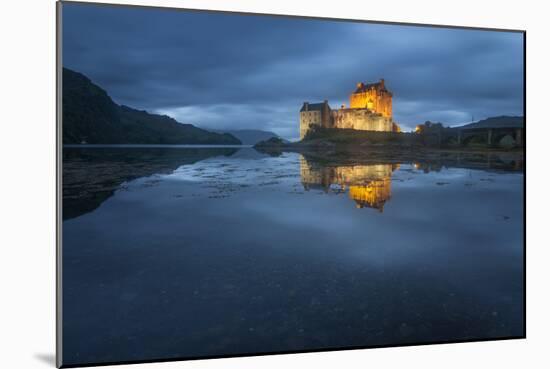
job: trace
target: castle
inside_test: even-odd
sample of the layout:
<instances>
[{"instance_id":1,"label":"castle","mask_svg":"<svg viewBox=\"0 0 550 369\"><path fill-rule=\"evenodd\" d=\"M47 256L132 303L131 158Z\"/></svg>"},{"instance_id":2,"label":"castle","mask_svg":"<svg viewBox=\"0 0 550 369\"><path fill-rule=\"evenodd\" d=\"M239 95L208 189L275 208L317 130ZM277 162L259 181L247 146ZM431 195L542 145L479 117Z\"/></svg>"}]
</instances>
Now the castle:
<instances>
[{"instance_id":1,"label":"castle","mask_svg":"<svg viewBox=\"0 0 550 369\"><path fill-rule=\"evenodd\" d=\"M386 88L384 78L378 82L367 84L362 82L358 83L355 91L351 94L349 108L341 107L341 109L333 110L330 107L327 100L321 103L312 103L304 102L300 112L300 139L303 139L309 130L314 127L350 129L376 131L399 132L401 128L392 120L392 98L393 94Z\"/></svg>"}]
</instances>

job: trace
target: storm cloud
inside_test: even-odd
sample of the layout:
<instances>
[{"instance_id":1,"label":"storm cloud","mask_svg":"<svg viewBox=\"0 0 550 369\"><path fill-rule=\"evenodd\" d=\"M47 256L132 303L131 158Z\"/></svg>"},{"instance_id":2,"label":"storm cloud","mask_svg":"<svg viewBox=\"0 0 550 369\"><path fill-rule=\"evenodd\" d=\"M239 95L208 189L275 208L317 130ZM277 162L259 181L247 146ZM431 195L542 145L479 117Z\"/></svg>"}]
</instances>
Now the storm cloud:
<instances>
[{"instance_id":1,"label":"storm cloud","mask_svg":"<svg viewBox=\"0 0 550 369\"><path fill-rule=\"evenodd\" d=\"M63 32L63 65L86 75L106 90L117 103L169 115L182 122L217 129L255 128L273 131L289 139L298 138L298 111L304 101L316 102L328 99L333 109L346 102L358 81L369 82L384 78L388 87L394 94L393 105L394 118L406 131L425 120L440 121L450 126L498 115L523 115L523 37L522 33L377 24L269 16L259 16L206 12L84 4L65 3L62 10Z\"/></svg>"}]
</instances>

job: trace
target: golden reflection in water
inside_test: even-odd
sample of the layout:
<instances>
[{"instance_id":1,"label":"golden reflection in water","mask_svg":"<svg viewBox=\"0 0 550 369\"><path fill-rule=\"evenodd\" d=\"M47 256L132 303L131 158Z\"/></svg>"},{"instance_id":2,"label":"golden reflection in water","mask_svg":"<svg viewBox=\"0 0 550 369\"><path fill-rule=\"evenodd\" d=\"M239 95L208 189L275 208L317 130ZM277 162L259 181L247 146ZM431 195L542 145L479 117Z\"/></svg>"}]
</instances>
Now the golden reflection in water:
<instances>
[{"instance_id":1,"label":"golden reflection in water","mask_svg":"<svg viewBox=\"0 0 550 369\"><path fill-rule=\"evenodd\" d=\"M356 207L359 208L368 207L377 209L382 212L384 204L391 196L391 178L385 178L381 180L374 180L369 183L369 185L363 186L349 186L349 195L356 203Z\"/></svg>"},{"instance_id":2,"label":"golden reflection in water","mask_svg":"<svg viewBox=\"0 0 550 369\"><path fill-rule=\"evenodd\" d=\"M355 201L357 208L369 207L377 209L382 213L385 202L389 200L391 196L391 174L399 165L385 164L376 164L356 165L326 166L310 162L302 156L300 162L301 181L305 189L319 188L327 192L343 192L347 191L350 198Z\"/></svg>"}]
</instances>

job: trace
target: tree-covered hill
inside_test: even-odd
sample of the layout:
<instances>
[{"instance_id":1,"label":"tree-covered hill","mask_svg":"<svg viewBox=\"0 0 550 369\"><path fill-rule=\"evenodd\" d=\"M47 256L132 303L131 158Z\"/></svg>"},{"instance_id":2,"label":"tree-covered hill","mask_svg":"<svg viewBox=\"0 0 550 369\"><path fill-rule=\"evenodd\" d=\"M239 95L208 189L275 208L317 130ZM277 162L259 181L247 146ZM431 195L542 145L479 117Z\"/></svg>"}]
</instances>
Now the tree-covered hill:
<instances>
[{"instance_id":1,"label":"tree-covered hill","mask_svg":"<svg viewBox=\"0 0 550 369\"><path fill-rule=\"evenodd\" d=\"M95 144L205 144L238 145L242 142L230 134L221 134L208 131L198 128L190 124L181 124L174 119L165 115L158 115L116 104L104 90L82 74L63 67L63 105L62 110L63 144L78 144L82 143Z\"/></svg>"}]
</instances>

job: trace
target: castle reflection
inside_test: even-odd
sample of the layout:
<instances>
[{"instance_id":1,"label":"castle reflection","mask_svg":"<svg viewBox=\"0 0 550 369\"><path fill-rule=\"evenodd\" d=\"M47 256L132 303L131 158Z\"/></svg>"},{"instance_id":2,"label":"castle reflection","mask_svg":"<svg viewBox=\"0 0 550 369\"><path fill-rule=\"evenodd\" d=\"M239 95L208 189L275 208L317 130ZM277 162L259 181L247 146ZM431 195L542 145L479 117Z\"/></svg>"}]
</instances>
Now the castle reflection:
<instances>
[{"instance_id":1,"label":"castle reflection","mask_svg":"<svg viewBox=\"0 0 550 369\"><path fill-rule=\"evenodd\" d=\"M384 205L391 197L391 177L392 173L398 166L398 164L378 164L327 166L312 162L301 156L300 161L300 165L301 181L305 190L318 188L326 192L342 193L347 191L350 198L355 201L357 209L366 207L376 209L382 212Z\"/></svg>"}]
</instances>

